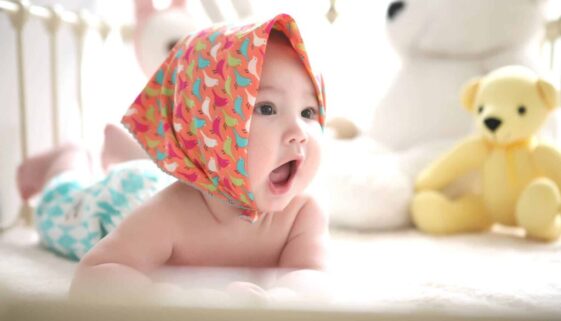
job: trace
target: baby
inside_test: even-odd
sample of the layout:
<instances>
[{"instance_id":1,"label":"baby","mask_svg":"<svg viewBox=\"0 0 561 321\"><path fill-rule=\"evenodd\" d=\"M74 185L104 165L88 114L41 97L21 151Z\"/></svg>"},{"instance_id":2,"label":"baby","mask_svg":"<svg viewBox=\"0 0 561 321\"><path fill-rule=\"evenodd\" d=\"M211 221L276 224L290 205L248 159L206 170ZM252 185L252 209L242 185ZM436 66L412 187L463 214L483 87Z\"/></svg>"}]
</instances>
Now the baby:
<instances>
[{"instance_id":1,"label":"baby","mask_svg":"<svg viewBox=\"0 0 561 321\"><path fill-rule=\"evenodd\" d=\"M91 186L73 180L78 170L88 170L89 158L80 148L69 146L30 159L20 167L20 190L25 198L44 188L43 197L35 213L43 244L57 252L80 260L72 286L71 293L80 293L93 284L130 284L139 288L154 285L149 274L162 266L266 267L320 270L324 268L328 226L326 216L316 201L304 192L319 167L321 137L325 114L322 82L314 77L296 24L289 15L280 15L264 23L231 28L219 26L193 34L178 43L123 118L123 123L153 160L169 177L142 161L127 162L111 167L107 178ZM109 148L125 138L113 128L106 129L104 165L141 157L143 153L132 147ZM34 184L29 184L29 175L41 178ZM58 233L52 233L55 224L60 224ZM53 199L63 204L53 207ZM91 232L94 224L99 230Z\"/></svg>"}]
</instances>

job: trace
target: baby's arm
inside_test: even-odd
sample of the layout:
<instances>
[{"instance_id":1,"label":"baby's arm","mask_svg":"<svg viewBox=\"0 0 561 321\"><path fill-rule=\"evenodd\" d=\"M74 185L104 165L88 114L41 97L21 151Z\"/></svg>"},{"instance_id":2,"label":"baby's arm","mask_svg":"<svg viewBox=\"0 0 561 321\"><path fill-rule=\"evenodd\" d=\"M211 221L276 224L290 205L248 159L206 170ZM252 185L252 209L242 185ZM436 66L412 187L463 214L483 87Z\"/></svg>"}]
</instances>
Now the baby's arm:
<instances>
[{"instance_id":1,"label":"baby's arm","mask_svg":"<svg viewBox=\"0 0 561 321\"><path fill-rule=\"evenodd\" d=\"M298 213L294 223L289 234L287 242L281 254L279 265L280 268L323 270L325 267L327 243L329 239L328 232L328 220L324 211L313 198L309 198Z\"/></svg>"},{"instance_id":2,"label":"baby's arm","mask_svg":"<svg viewBox=\"0 0 561 321\"><path fill-rule=\"evenodd\" d=\"M171 229L173 220L167 210L162 210L166 200L160 193L132 213L111 233L99 242L80 262L73 280L70 292L72 296L91 297L117 292L124 294L132 293L138 294L153 284L147 274L157 267L165 264L171 256L173 245Z\"/></svg>"},{"instance_id":3,"label":"baby's arm","mask_svg":"<svg viewBox=\"0 0 561 321\"><path fill-rule=\"evenodd\" d=\"M278 301L282 302L298 300L298 301L310 299L314 301L329 299L330 293L326 275L323 271L326 265L327 245L329 240L328 229L328 221L325 213L314 199L307 199L299 211L290 231L284 248L281 254L278 266L280 269L273 282L266 290L255 284L247 282L233 282L225 289L236 298L245 298L257 301Z\"/></svg>"},{"instance_id":4,"label":"baby's arm","mask_svg":"<svg viewBox=\"0 0 561 321\"><path fill-rule=\"evenodd\" d=\"M327 275L322 271L326 268L328 241L329 243L328 220L326 214L319 204L311 197L304 205L297 216L284 249L280 258L279 267L290 271L279 278L275 283L274 288L269 291L270 296L283 300L288 296L290 300L290 294L286 290L294 291L294 299L303 299L322 300L330 298L330 292L327 280Z\"/></svg>"}]
</instances>

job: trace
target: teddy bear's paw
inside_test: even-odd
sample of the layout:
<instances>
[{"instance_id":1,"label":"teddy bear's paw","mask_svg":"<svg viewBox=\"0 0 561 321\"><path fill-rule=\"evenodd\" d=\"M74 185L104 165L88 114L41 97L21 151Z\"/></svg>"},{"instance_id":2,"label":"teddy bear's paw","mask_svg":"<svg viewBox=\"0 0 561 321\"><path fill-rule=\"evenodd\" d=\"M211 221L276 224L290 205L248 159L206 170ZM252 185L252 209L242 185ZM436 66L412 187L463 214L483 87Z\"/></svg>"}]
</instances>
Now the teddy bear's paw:
<instances>
[{"instance_id":1,"label":"teddy bear's paw","mask_svg":"<svg viewBox=\"0 0 561 321\"><path fill-rule=\"evenodd\" d=\"M445 234L469 232L482 231L488 229L492 223L486 213L484 205L480 196L472 194L465 195L454 201L450 200L443 194L433 191L426 191L419 193L414 197L411 210L414 222L419 229L425 232L436 234Z\"/></svg>"},{"instance_id":2,"label":"teddy bear's paw","mask_svg":"<svg viewBox=\"0 0 561 321\"><path fill-rule=\"evenodd\" d=\"M517 203L516 212L517 224L526 229L528 236L535 238L549 240L558 238L560 232L561 218L559 214L559 208L561 204L561 196L558 187L553 181L547 178L538 178L531 183L522 193Z\"/></svg>"},{"instance_id":3,"label":"teddy bear's paw","mask_svg":"<svg viewBox=\"0 0 561 321\"><path fill-rule=\"evenodd\" d=\"M447 213L451 212L452 208L449 200L441 194L433 191L425 191L417 194L413 199L411 209L412 219L417 228L424 232L435 234L442 234L449 233L449 229L447 225L445 217Z\"/></svg>"}]
</instances>

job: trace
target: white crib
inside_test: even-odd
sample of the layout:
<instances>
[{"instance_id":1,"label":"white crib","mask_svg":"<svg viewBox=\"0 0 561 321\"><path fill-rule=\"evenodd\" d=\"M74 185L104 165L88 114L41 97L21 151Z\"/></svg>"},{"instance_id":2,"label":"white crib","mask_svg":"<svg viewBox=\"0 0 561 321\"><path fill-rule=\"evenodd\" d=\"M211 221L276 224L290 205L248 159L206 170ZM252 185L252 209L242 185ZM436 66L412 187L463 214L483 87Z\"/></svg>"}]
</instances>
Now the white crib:
<instances>
[{"instance_id":1,"label":"white crib","mask_svg":"<svg viewBox=\"0 0 561 321\"><path fill-rule=\"evenodd\" d=\"M4 114L3 120L2 141L3 146L1 171L2 183L0 190L0 229L5 229L17 223L19 218L30 219L28 207L18 201L18 196L14 193L15 171L15 164L28 157L30 151L35 153L60 143L61 139L71 136L91 144L95 143L95 139L86 135L87 129L99 128L101 119L91 107L97 108L91 94L87 96L86 87L102 87L91 83L91 74L95 69L95 64L104 65L102 58L111 50L127 51L126 44L131 36L132 26L112 24L99 18L87 11L74 12L66 10L59 5L45 7L31 4L27 1L9 1L1 0L0 9L6 27L11 27L12 33L3 28L3 38L7 43L2 45L4 58L13 58L11 63L4 62L2 94L4 101L11 101L13 105L3 106ZM36 24L43 24L46 42L28 40L30 26L36 32L31 39L36 40L42 31ZM91 50L92 46L97 47L96 52L101 58L88 56L85 50ZM121 104L127 101L124 97Z\"/></svg>"}]
</instances>

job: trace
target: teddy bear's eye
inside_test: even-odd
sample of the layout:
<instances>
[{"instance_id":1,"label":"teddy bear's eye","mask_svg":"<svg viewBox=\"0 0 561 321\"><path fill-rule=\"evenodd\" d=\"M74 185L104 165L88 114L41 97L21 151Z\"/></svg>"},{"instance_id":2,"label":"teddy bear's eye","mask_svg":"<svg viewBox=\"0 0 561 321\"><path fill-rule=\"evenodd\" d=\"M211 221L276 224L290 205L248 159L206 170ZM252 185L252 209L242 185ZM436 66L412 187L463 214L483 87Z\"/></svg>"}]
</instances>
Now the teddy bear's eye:
<instances>
[{"instance_id":1,"label":"teddy bear's eye","mask_svg":"<svg viewBox=\"0 0 561 321\"><path fill-rule=\"evenodd\" d=\"M482 106L481 104L478 108L478 113L481 114L483 112L484 108L483 104Z\"/></svg>"},{"instance_id":2,"label":"teddy bear's eye","mask_svg":"<svg viewBox=\"0 0 561 321\"><path fill-rule=\"evenodd\" d=\"M525 115L526 111L527 111L525 106L519 106L517 110L518 114L522 116Z\"/></svg>"}]
</instances>

